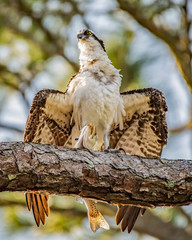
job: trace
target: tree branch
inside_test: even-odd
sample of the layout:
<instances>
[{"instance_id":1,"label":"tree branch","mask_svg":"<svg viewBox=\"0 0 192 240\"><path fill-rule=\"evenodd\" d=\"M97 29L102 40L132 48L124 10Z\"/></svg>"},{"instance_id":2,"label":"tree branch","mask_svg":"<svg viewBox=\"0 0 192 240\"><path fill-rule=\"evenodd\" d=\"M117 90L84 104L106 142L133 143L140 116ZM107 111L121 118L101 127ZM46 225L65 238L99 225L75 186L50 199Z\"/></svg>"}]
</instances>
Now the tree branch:
<instances>
[{"instance_id":1,"label":"tree branch","mask_svg":"<svg viewBox=\"0 0 192 240\"><path fill-rule=\"evenodd\" d=\"M62 39L62 45L60 44L58 40L59 36L55 35L55 36L45 27L44 26L42 21L43 19L43 17L41 18L34 17L34 15L32 9L25 4L22 0L17 0L17 2L19 9L31 17L33 21L42 31L45 35L47 39L50 44L54 43L55 53L62 56L72 67L76 72L79 68L79 67L76 62L71 61L66 55L65 53L64 55L64 50L63 46L65 46L65 39Z\"/></svg>"},{"instance_id":2,"label":"tree branch","mask_svg":"<svg viewBox=\"0 0 192 240\"><path fill-rule=\"evenodd\" d=\"M160 217L158 217L152 213L154 212L147 211L144 218L138 218L138 219L135 225L134 230L135 230L141 234L147 234L162 240L173 240L178 239L187 240L191 240L191 233L187 231L187 228L182 228L174 226L170 221L168 225L166 221L165 223ZM63 216L67 216L70 218L79 217L83 218L88 216L87 215L86 208L77 208L73 207L63 208L63 207L52 204L50 207L51 212L55 212L59 213ZM26 203L24 201L12 200L5 198L0 198L0 207L19 206L21 206L26 207ZM111 206L107 205L103 205L102 203L97 203L97 207L104 215L114 217L116 211L116 207ZM111 225L110 230L114 233L112 234L119 233L119 228L114 226L112 227ZM157 225L159 229L165 229L165 231L157 231ZM183 208L179 208L177 209L181 209Z\"/></svg>"},{"instance_id":3,"label":"tree branch","mask_svg":"<svg viewBox=\"0 0 192 240\"><path fill-rule=\"evenodd\" d=\"M186 124L185 124L182 126L174 129L170 129L169 132L171 134L177 134L183 132L181 131L190 130L192 129L192 115L190 119ZM191 111L192 113L192 110Z\"/></svg>"},{"instance_id":4,"label":"tree branch","mask_svg":"<svg viewBox=\"0 0 192 240\"><path fill-rule=\"evenodd\" d=\"M163 221L158 217L154 215L149 211L147 211L144 218L138 218L138 219L135 226L135 230L140 233L146 234L146 233L159 239L164 240L176 240L174 239L190 240L191 238L191 234L186 231L187 230L174 226L170 221L168 225L168 223ZM161 231L157 231L157 225L159 229L164 229Z\"/></svg>"},{"instance_id":5,"label":"tree branch","mask_svg":"<svg viewBox=\"0 0 192 240\"><path fill-rule=\"evenodd\" d=\"M24 143L20 142L8 143L0 143L0 191L20 191L35 190L51 194L62 195L69 195L95 199L101 201L114 204L120 203L125 204L130 204L152 208L158 206L177 206L192 204L192 160L177 160L155 159L149 159L136 156L130 156L126 154L118 154L102 152L94 152L86 150L75 149L30 143Z\"/></svg>"},{"instance_id":6,"label":"tree branch","mask_svg":"<svg viewBox=\"0 0 192 240\"><path fill-rule=\"evenodd\" d=\"M125 0L117 0L121 9L125 11L133 17L140 25L148 30L157 37L167 44L172 52L176 60L177 65L191 92L192 92L192 80L191 59L191 54L189 44L188 36L189 35L185 34L179 36L177 32L169 29L168 30L162 26L159 26L149 18L146 17L143 13L143 7L138 8L135 4ZM188 29L188 25L183 27ZM183 18L186 18L185 14Z\"/></svg>"},{"instance_id":7,"label":"tree branch","mask_svg":"<svg viewBox=\"0 0 192 240\"><path fill-rule=\"evenodd\" d=\"M2 123L0 121L0 128L7 129L8 130L15 131L19 133L23 133L24 131L24 130L18 127L13 126L8 124Z\"/></svg>"}]
</instances>

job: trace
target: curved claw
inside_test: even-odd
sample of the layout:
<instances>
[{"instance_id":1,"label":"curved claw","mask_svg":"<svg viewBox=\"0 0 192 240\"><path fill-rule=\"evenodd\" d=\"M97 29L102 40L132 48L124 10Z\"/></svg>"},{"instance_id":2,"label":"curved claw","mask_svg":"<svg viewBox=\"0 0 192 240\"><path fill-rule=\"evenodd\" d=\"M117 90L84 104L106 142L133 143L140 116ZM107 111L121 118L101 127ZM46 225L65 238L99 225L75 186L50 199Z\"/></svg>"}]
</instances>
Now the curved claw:
<instances>
[{"instance_id":1,"label":"curved claw","mask_svg":"<svg viewBox=\"0 0 192 240\"><path fill-rule=\"evenodd\" d=\"M126 154L126 151L122 148L114 149L108 148L104 150L105 152L112 153L121 153L121 151Z\"/></svg>"}]
</instances>

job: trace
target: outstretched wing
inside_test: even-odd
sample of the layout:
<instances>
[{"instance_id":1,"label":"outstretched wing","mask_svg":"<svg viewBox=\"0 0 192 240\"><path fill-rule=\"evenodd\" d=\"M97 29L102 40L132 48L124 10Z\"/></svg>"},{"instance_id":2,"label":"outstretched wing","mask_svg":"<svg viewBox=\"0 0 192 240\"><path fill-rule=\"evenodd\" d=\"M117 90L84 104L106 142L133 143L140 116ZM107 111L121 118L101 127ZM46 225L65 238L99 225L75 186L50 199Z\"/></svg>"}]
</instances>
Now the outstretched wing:
<instances>
[{"instance_id":1,"label":"outstretched wing","mask_svg":"<svg viewBox=\"0 0 192 240\"><path fill-rule=\"evenodd\" d=\"M72 107L67 103L65 93L59 91L46 89L37 93L32 103L28 119L26 125L24 135L24 142L32 142L48 144L61 146L65 145L66 141L68 140L71 133L72 126L71 125ZM26 199L27 205L29 210L33 210L34 217L38 227L40 224L40 220L44 225L45 221L45 215L49 215L48 199L49 195L42 194L35 192L26 192Z\"/></svg>"},{"instance_id":2,"label":"outstretched wing","mask_svg":"<svg viewBox=\"0 0 192 240\"><path fill-rule=\"evenodd\" d=\"M70 125L72 113L72 106L65 102L65 97L66 99L65 93L55 90L44 89L44 90L38 92L34 98L26 125L24 135L24 141L29 142L33 142L63 146L67 140L71 132L71 125Z\"/></svg>"},{"instance_id":3,"label":"outstretched wing","mask_svg":"<svg viewBox=\"0 0 192 240\"><path fill-rule=\"evenodd\" d=\"M110 134L110 148L122 148L128 153L132 155L137 155L145 157L154 158L160 158L163 146L167 143L167 126L165 117L167 110L165 99L160 91L150 88L147 89L135 90L127 92L121 93L121 96L123 100L126 113L126 115L124 118L124 126L121 131L118 126L113 128ZM126 205L125 206L119 205L116 217L117 224L121 223L121 228L123 232L127 228L129 233L132 229L138 216L140 211L143 216L145 210L143 209Z\"/></svg>"}]
</instances>

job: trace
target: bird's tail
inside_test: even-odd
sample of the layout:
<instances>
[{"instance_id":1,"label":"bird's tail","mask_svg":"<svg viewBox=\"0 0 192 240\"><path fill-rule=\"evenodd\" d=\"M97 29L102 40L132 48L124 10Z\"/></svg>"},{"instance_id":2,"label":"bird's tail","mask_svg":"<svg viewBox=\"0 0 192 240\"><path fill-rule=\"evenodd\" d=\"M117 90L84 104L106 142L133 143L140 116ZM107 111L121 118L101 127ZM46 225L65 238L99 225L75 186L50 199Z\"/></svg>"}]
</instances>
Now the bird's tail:
<instances>
[{"instance_id":1,"label":"bird's tail","mask_svg":"<svg viewBox=\"0 0 192 240\"><path fill-rule=\"evenodd\" d=\"M109 230L110 227L109 226L107 222L102 215L96 208L95 201L87 199L83 199L88 210L88 215L90 226L92 231L95 232L100 228L103 228Z\"/></svg>"}]
</instances>

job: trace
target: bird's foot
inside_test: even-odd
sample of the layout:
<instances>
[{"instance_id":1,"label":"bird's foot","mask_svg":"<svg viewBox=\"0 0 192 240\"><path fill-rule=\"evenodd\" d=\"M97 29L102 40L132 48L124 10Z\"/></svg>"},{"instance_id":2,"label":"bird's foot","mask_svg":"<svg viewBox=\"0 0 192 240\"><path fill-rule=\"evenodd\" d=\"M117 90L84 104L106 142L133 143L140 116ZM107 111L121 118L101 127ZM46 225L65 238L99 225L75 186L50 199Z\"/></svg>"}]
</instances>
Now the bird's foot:
<instances>
[{"instance_id":1,"label":"bird's foot","mask_svg":"<svg viewBox=\"0 0 192 240\"><path fill-rule=\"evenodd\" d=\"M104 150L105 152L112 153L122 153L122 152L126 154L125 150L122 148L115 149L109 148L108 148Z\"/></svg>"}]
</instances>

